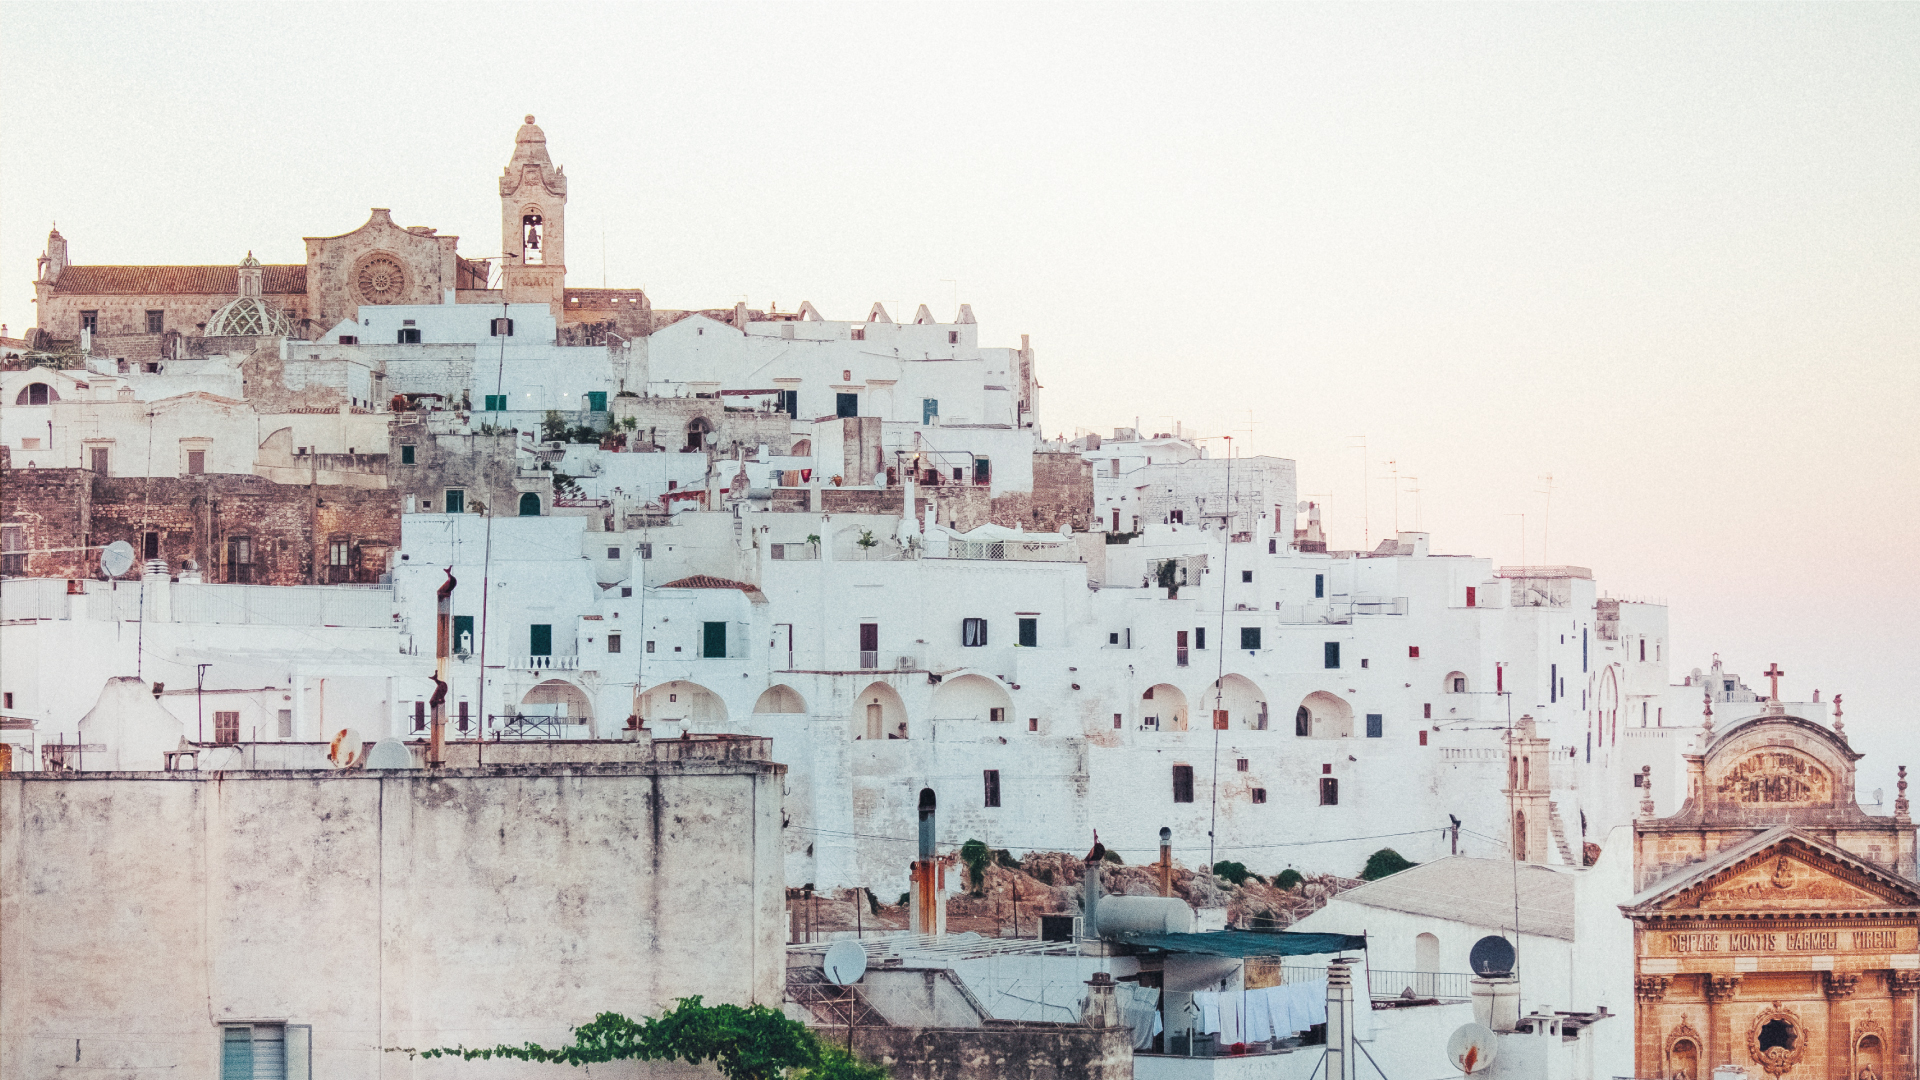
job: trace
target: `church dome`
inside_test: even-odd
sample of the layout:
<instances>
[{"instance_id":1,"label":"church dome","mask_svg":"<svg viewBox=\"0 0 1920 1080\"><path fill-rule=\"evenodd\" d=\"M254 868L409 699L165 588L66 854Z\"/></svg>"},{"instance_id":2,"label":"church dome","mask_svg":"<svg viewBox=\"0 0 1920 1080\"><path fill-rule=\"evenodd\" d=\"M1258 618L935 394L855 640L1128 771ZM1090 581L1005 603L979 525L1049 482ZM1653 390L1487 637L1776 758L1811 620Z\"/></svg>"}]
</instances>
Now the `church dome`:
<instances>
[{"instance_id":1,"label":"church dome","mask_svg":"<svg viewBox=\"0 0 1920 1080\"><path fill-rule=\"evenodd\" d=\"M288 336L291 332L291 322L286 313L260 296L240 296L218 310L208 324L206 337L274 336Z\"/></svg>"}]
</instances>

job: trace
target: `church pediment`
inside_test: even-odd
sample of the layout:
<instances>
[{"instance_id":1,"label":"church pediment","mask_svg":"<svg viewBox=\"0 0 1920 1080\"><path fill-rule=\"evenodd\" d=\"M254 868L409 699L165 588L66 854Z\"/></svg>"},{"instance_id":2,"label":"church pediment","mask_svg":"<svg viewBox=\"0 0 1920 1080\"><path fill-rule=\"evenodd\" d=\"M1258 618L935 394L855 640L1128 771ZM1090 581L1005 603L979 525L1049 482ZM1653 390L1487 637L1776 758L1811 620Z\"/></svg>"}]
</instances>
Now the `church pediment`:
<instances>
[{"instance_id":1,"label":"church pediment","mask_svg":"<svg viewBox=\"0 0 1920 1080\"><path fill-rule=\"evenodd\" d=\"M1779 828L1686 870L1642 893L1627 909L1635 915L1717 915L1744 912L1772 913L1920 908L1920 885L1897 877L1793 828Z\"/></svg>"}]
</instances>

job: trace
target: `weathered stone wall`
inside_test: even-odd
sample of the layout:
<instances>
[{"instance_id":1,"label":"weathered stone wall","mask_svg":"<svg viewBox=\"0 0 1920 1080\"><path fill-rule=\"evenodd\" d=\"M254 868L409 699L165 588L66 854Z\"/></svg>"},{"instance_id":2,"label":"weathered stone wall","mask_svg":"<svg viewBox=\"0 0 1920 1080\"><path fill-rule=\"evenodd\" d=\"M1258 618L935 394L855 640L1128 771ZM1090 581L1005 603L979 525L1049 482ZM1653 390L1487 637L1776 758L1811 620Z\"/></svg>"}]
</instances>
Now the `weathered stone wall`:
<instances>
[{"instance_id":1,"label":"weathered stone wall","mask_svg":"<svg viewBox=\"0 0 1920 1080\"><path fill-rule=\"evenodd\" d=\"M1076 531L1088 531L1092 523L1094 493L1091 462L1076 453L1036 452L1033 456L1033 489L1031 493L1011 492L992 498L991 520L996 524L1039 532L1057 532L1063 527L1070 527Z\"/></svg>"},{"instance_id":2,"label":"weathered stone wall","mask_svg":"<svg viewBox=\"0 0 1920 1080\"><path fill-rule=\"evenodd\" d=\"M1133 1055L1127 1029L1043 1024L994 1024L981 1028L856 1027L853 1037L854 1052L858 1058L887 1068L895 1080L1125 1080L1133 1075Z\"/></svg>"},{"instance_id":3,"label":"weathered stone wall","mask_svg":"<svg viewBox=\"0 0 1920 1080\"><path fill-rule=\"evenodd\" d=\"M703 422L706 430L719 433L716 449L725 457L737 446L752 451L764 443L774 455L786 455L794 442L790 418L784 413L771 413L727 407L723 398L613 397L608 404L615 424L630 418L638 425L631 438L636 446L651 443L669 451L679 451L686 446L689 427L697 419Z\"/></svg>"},{"instance_id":4,"label":"weathered stone wall","mask_svg":"<svg viewBox=\"0 0 1920 1080\"><path fill-rule=\"evenodd\" d=\"M445 512L445 493L450 488L465 492L466 512L477 512L482 505L496 513L514 515L520 490L533 490L540 495L543 507L552 506L551 473L542 475L533 485L515 484L519 475L514 436L505 434L482 435L432 434L423 416L416 414L398 414L393 424L388 459L388 483L398 494L404 508L407 496L413 496L415 512L432 513ZM405 463L404 447L412 446L413 463Z\"/></svg>"},{"instance_id":5,"label":"weathered stone wall","mask_svg":"<svg viewBox=\"0 0 1920 1080\"><path fill-rule=\"evenodd\" d=\"M158 533L158 554L176 573L188 559L199 565L209 583L240 580L276 585L375 581L386 568L386 553L399 544L401 499L395 491L352 487L283 485L252 475L214 474L182 478L102 477L81 469L8 470L0 478L0 521L26 526L29 549L81 549L126 540L143 559L145 533ZM98 553L82 549L31 555L28 570L30 576L94 577ZM247 536L253 562L243 571L229 564L229 538ZM329 542L338 539L348 543L348 565L329 566Z\"/></svg>"},{"instance_id":6,"label":"weathered stone wall","mask_svg":"<svg viewBox=\"0 0 1920 1080\"><path fill-rule=\"evenodd\" d=\"M446 290L457 290L467 285L455 252L457 237L437 235L432 229L415 230L398 226L386 209L374 209L366 224L341 236L306 238L306 276L309 313L323 333L345 318L352 317L360 304L441 304ZM361 273L375 260L387 259L400 270L398 278ZM374 291L382 284L389 284L390 291Z\"/></svg>"},{"instance_id":7,"label":"weathered stone wall","mask_svg":"<svg viewBox=\"0 0 1920 1080\"><path fill-rule=\"evenodd\" d=\"M779 844L783 766L762 761L521 765L428 771L10 774L0 781L0 1075L50 1077L74 1061L98 1076L217 1075L222 1022L274 1021L311 1026L313 1077L551 1077L555 1065L420 1060L386 1048L568 1042L568 1029L605 1010L647 1016L695 993L709 1002L780 1004L783 960Z\"/></svg>"}]
</instances>

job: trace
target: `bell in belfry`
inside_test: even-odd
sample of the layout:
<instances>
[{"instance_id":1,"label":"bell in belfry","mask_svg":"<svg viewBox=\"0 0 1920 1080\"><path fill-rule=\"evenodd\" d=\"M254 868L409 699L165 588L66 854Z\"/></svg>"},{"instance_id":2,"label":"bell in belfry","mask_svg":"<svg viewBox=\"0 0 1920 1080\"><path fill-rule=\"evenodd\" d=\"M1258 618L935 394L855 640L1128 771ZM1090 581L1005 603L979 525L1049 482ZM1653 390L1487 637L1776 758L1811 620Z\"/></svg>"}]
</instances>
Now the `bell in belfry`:
<instances>
[{"instance_id":1,"label":"bell in belfry","mask_svg":"<svg viewBox=\"0 0 1920 1080\"><path fill-rule=\"evenodd\" d=\"M540 246L538 231L537 227L529 225L527 229L526 238L526 247L530 250L537 250Z\"/></svg>"}]
</instances>

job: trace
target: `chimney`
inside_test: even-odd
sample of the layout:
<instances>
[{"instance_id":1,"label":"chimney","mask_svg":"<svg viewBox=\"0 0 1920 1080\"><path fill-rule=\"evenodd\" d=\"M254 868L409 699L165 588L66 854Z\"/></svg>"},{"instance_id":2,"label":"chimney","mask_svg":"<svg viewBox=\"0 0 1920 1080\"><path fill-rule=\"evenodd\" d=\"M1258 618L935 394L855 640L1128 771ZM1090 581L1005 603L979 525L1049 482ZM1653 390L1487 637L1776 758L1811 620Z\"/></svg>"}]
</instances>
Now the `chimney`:
<instances>
[{"instance_id":1,"label":"chimney","mask_svg":"<svg viewBox=\"0 0 1920 1080\"><path fill-rule=\"evenodd\" d=\"M919 855L912 867L911 875L913 890L912 931L917 934L942 937L945 928L944 891L944 867L935 859L935 831L936 797L930 787L920 790L918 805L919 825Z\"/></svg>"},{"instance_id":2,"label":"chimney","mask_svg":"<svg viewBox=\"0 0 1920 1080\"><path fill-rule=\"evenodd\" d=\"M452 622L451 597L457 582L449 567L445 569L446 579L437 590L436 653L435 689L431 699L431 720L430 741L427 763L430 768L441 768L444 764L444 744L446 720L447 677L452 635Z\"/></svg>"},{"instance_id":3,"label":"chimney","mask_svg":"<svg viewBox=\"0 0 1920 1080\"><path fill-rule=\"evenodd\" d=\"M1328 966L1325 1070L1326 1080L1358 1080L1357 1051L1354 1039L1354 990L1347 960L1332 961Z\"/></svg>"},{"instance_id":4,"label":"chimney","mask_svg":"<svg viewBox=\"0 0 1920 1080\"><path fill-rule=\"evenodd\" d=\"M1111 1028L1123 1026L1120 1011L1114 992L1114 984L1111 974L1104 972L1095 972L1087 982L1088 993L1082 1008L1081 1022L1086 1026L1094 1028Z\"/></svg>"},{"instance_id":5,"label":"chimney","mask_svg":"<svg viewBox=\"0 0 1920 1080\"><path fill-rule=\"evenodd\" d=\"M1160 832L1160 856L1156 871L1160 896L1169 898L1172 894L1171 834L1170 827L1161 827Z\"/></svg>"}]
</instances>

